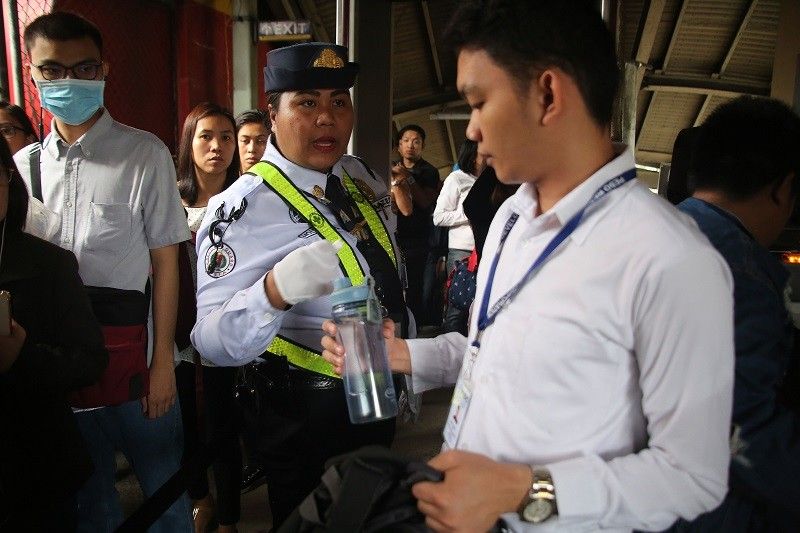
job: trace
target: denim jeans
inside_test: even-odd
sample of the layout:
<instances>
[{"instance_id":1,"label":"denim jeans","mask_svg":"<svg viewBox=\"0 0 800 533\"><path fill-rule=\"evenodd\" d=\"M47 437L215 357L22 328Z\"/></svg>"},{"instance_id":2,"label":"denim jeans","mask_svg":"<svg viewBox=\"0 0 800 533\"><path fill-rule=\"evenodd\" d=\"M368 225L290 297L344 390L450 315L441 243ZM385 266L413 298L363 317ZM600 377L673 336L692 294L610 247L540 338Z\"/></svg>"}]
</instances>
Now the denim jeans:
<instances>
[{"instance_id":1,"label":"denim jeans","mask_svg":"<svg viewBox=\"0 0 800 533\"><path fill-rule=\"evenodd\" d=\"M115 485L115 451L119 450L125 455L137 478L145 498L149 497L179 469L183 449L180 407L177 401L167 413L156 419L146 418L142 411L141 402L137 400L120 405L75 413L75 415L96 469L77 496L78 506L78 532L97 533L113 532L124 519ZM190 533L194 532L188 496L184 493L156 522L148 531Z\"/></svg>"}]
</instances>

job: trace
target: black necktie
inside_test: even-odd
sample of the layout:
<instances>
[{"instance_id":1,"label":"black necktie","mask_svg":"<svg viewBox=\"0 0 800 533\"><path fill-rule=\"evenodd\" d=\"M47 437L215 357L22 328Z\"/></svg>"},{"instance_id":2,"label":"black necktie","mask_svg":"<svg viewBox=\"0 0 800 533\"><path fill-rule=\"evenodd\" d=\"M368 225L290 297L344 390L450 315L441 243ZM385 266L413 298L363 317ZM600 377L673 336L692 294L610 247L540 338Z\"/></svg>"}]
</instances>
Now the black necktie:
<instances>
[{"instance_id":1,"label":"black necktie","mask_svg":"<svg viewBox=\"0 0 800 533\"><path fill-rule=\"evenodd\" d=\"M342 186L340 178L334 174L328 173L325 193L325 197L330 203L330 207L340 224L346 231L350 232L363 218L360 212L356 207L352 199Z\"/></svg>"}]
</instances>

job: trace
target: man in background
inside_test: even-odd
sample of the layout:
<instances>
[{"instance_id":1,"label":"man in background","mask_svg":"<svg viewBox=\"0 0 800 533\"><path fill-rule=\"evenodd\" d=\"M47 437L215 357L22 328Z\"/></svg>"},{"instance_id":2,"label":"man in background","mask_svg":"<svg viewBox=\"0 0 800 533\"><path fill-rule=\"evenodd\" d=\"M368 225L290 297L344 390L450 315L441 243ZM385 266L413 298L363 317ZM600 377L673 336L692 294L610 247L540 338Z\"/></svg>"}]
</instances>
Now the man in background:
<instances>
[{"instance_id":1,"label":"man in background","mask_svg":"<svg viewBox=\"0 0 800 533\"><path fill-rule=\"evenodd\" d=\"M401 158L393 167L391 193L398 210L398 220L397 239L405 257L406 277L407 287L406 292L407 304L414 314L417 325L437 325L435 316L431 317L431 310L427 309L425 293L425 271L431 244L433 228L432 215L440 187L439 174L435 167L422 158L426 135L425 130L415 124L408 124L398 131L397 150Z\"/></svg>"},{"instance_id":2,"label":"man in background","mask_svg":"<svg viewBox=\"0 0 800 533\"><path fill-rule=\"evenodd\" d=\"M800 167L800 118L785 104L772 99L740 97L717 108L697 131L689 165L689 183L694 195L680 204L679 209L691 216L729 265L734 279L735 363L732 445L728 494L720 507L690 523L680 522L675 530L701 532L800 531L800 416L782 398L782 388L798 384L784 382L788 371L798 360L792 349L794 329L786 309L788 271L769 250L788 221L797 198Z\"/></svg>"}]
</instances>

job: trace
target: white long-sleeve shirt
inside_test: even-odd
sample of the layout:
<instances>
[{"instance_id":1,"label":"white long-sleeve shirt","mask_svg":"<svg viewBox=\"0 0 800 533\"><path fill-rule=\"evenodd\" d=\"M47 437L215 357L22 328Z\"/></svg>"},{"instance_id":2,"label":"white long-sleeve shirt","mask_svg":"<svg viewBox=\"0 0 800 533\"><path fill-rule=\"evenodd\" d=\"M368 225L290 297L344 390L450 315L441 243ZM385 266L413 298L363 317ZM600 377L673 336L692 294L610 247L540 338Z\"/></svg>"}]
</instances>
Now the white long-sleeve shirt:
<instances>
[{"instance_id":1,"label":"white long-sleeve shirt","mask_svg":"<svg viewBox=\"0 0 800 533\"><path fill-rule=\"evenodd\" d=\"M320 352L321 323L331 316L332 305L328 296L302 302L285 311L272 307L266 296L263 282L267 272L292 251L322 238L254 174L244 174L226 190L210 199L206 215L197 234L197 321L191 333L191 341L203 357L220 366L238 366L246 364L263 354L270 342L279 334L314 351ZM263 159L275 163L297 188L305 192L307 197L345 240L349 243L364 272L369 274L369 265L356 247L356 237L341 228L328 207L313 195L314 185L325 188L326 174L301 167L285 159L270 141ZM361 161L345 155L332 170L341 177L343 168L358 183L373 194L367 194L390 235L396 231L396 218L389 207L388 192L384 183L370 175ZM207 269L213 251L209 237L210 226L215 221L218 208L224 203L224 217L240 205L245 198L248 206L240 219L221 225L224 261L218 262L210 275ZM392 244L398 257L396 242Z\"/></svg>"},{"instance_id":2,"label":"white long-sleeve shirt","mask_svg":"<svg viewBox=\"0 0 800 533\"><path fill-rule=\"evenodd\" d=\"M449 249L472 250L475 246L473 233L463 209L463 202L477 178L460 170L455 170L445 179L433 213L433 223L438 226L449 227L448 236L448 245Z\"/></svg>"},{"instance_id":3,"label":"white long-sleeve shirt","mask_svg":"<svg viewBox=\"0 0 800 533\"><path fill-rule=\"evenodd\" d=\"M679 517L690 519L717 506L726 492L734 358L732 280L727 266L690 219L634 180L614 191L589 210L581 224L485 332L472 374L473 394L455 447L499 460L547 467L553 475L559 515L538 526L521 522L515 513L504 516L516 531L663 530ZM635 165L629 150L604 167L542 215L536 216L537 199L534 187L525 184L500 209L490 229L484 253L487 265L491 264L503 226L513 211L520 215L505 244L491 290L490 305L518 281L565 222L585 204L600 185ZM415 392L455 382L468 341L456 332L431 339L409 341ZM482 301L490 268L478 270L476 306ZM469 336L475 338L478 307L473 312Z\"/></svg>"}]
</instances>

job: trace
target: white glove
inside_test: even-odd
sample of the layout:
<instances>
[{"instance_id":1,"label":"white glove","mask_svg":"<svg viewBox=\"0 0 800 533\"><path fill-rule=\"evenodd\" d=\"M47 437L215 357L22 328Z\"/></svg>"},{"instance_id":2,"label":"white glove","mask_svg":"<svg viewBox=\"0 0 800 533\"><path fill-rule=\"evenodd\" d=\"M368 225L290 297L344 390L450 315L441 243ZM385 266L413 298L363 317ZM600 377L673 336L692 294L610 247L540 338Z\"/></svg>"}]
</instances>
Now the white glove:
<instances>
[{"instance_id":1,"label":"white glove","mask_svg":"<svg viewBox=\"0 0 800 533\"><path fill-rule=\"evenodd\" d=\"M340 240L333 244L325 240L321 240L295 250L290 253L275 265L272 271L275 284L283 300L291 305L332 293L332 281L336 278L341 276L337 251L344 245Z\"/></svg>"}]
</instances>

